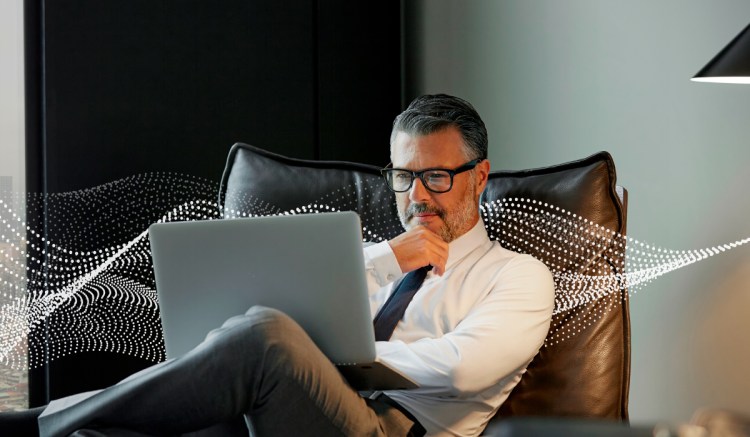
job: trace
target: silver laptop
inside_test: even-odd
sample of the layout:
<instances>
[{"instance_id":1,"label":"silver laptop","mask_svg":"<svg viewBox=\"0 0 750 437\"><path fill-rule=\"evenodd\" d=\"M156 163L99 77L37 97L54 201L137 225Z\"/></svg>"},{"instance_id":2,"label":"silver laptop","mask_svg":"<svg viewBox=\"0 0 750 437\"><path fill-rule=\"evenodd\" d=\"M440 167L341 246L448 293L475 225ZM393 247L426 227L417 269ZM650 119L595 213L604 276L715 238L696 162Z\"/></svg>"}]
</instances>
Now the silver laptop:
<instances>
[{"instance_id":1,"label":"silver laptop","mask_svg":"<svg viewBox=\"0 0 750 437\"><path fill-rule=\"evenodd\" d=\"M406 389L418 386L412 380L376 359L375 341L366 283L359 216L352 212L329 213L153 224L149 229L149 234L167 358L180 356L199 344L209 331L220 326L229 317L243 313L254 304L280 309L298 322L321 350L339 369L354 389L363 390Z\"/></svg>"}]
</instances>

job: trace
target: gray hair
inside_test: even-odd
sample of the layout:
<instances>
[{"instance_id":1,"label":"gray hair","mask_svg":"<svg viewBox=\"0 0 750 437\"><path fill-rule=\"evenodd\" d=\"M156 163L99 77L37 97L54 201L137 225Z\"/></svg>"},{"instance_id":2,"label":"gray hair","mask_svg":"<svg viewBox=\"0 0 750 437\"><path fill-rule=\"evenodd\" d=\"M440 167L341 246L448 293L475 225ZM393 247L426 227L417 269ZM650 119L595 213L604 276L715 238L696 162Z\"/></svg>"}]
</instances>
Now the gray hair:
<instances>
[{"instance_id":1,"label":"gray hair","mask_svg":"<svg viewBox=\"0 0 750 437\"><path fill-rule=\"evenodd\" d=\"M463 139L465 156L470 160L487 158L488 148L488 140L487 131L484 123L474 107L468 102L460 98L444 94L424 95L413 100L405 111L398 115L394 121L392 132L390 140L392 145L398 131L414 136L422 136L431 134L452 126L458 129Z\"/></svg>"}]
</instances>

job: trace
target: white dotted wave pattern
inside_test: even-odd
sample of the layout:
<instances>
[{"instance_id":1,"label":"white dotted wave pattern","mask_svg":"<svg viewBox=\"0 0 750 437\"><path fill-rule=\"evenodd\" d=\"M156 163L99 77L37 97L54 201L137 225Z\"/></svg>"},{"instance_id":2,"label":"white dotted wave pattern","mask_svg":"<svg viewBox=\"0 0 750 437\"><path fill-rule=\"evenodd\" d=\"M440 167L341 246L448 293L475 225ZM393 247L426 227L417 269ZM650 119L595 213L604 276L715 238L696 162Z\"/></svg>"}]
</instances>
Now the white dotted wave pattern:
<instances>
[{"instance_id":1,"label":"white dotted wave pattern","mask_svg":"<svg viewBox=\"0 0 750 437\"><path fill-rule=\"evenodd\" d=\"M165 359L147 230L151 223L220 219L217 184L182 174L154 173L126 178L88 190L42 196L31 194L22 196L4 195L0 199L0 363L16 368L34 368L63 356L90 351L110 351L157 362ZM750 238L701 250L674 250L655 247L603 227L553 205L525 198L507 198L479 206L489 235L510 250L531 254L545 263L553 273L556 290L554 317L545 345L554 345L576 335L607 313L620 307L627 297L661 275L748 243ZM226 218L315 213L358 209L358 192L383 187L356 186L344 187L308 204L285 210L244 194L237 207L224 213ZM368 205L368 214L362 215L363 240L384 241L402 232L392 198L377 205ZM39 233L46 227L46 236Z\"/></svg>"}]
</instances>

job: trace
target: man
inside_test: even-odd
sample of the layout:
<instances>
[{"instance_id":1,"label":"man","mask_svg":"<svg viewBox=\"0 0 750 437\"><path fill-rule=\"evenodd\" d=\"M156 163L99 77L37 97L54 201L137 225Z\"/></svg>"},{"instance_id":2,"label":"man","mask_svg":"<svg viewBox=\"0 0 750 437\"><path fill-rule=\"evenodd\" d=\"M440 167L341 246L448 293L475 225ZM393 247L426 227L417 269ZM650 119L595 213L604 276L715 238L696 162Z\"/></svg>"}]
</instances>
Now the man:
<instances>
[{"instance_id":1,"label":"man","mask_svg":"<svg viewBox=\"0 0 750 437\"><path fill-rule=\"evenodd\" d=\"M199 430L229 435L233 419L246 415L258 435L370 436L443 435L478 435L518 381L547 335L555 294L550 273L540 261L505 250L489 240L479 215L478 201L488 179L487 136L484 123L470 104L453 96L437 95L419 97L395 120L391 140L391 165L382 171L389 187L395 192L399 216L406 231L392 240L364 248L372 309L375 320L378 357L415 380L421 387L415 390L376 392L365 397L349 387L339 373L294 321L274 309L255 307L211 332L203 343L183 357L153 366L60 412L49 411L39 419L41 435L91 435L173 435ZM391 307L402 305L394 326L383 328L382 320L392 316ZM399 297L407 283L416 291L410 302Z\"/></svg>"}]
</instances>

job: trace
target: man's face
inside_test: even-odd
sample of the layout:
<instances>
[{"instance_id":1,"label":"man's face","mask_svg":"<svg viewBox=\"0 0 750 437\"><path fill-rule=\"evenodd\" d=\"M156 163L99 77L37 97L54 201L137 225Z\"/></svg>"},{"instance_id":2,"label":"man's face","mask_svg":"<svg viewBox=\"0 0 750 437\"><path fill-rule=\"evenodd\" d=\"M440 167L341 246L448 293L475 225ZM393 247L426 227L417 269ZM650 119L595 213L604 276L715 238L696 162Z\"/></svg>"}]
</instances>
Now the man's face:
<instances>
[{"instance_id":1,"label":"man's face","mask_svg":"<svg viewBox=\"0 0 750 437\"><path fill-rule=\"evenodd\" d=\"M444 193L435 193L426 189L419 178L415 179L409 192L396 193L398 213L404 228L408 230L416 226L424 226L441 236L444 241L449 242L464 234L474 226L479 219L478 200L486 184L489 167L488 161L484 160L477 165L474 170L454 175L452 189ZM453 126L432 134L423 136L412 136L403 132L398 132L391 146L391 156L393 167L415 171L431 168L455 169L469 161L463 151L464 144L460 132Z\"/></svg>"}]
</instances>

